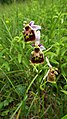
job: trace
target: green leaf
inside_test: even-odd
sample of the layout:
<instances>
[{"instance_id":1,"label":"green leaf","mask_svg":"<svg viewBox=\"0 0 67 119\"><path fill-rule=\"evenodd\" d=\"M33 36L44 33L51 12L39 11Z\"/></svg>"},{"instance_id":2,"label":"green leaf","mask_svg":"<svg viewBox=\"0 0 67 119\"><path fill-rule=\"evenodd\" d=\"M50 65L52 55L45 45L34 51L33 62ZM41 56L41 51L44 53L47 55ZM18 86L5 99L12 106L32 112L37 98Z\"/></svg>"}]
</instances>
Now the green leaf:
<instances>
[{"instance_id":1,"label":"green leaf","mask_svg":"<svg viewBox=\"0 0 67 119\"><path fill-rule=\"evenodd\" d=\"M3 106L3 102L0 102L0 108L1 110Z\"/></svg>"},{"instance_id":2,"label":"green leaf","mask_svg":"<svg viewBox=\"0 0 67 119\"><path fill-rule=\"evenodd\" d=\"M67 75L66 71L62 68L61 69L62 74L66 81L67 81L66 77Z\"/></svg>"},{"instance_id":3,"label":"green leaf","mask_svg":"<svg viewBox=\"0 0 67 119\"><path fill-rule=\"evenodd\" d=\"M23 40L22 44L23 42L23 50L25 47L25 42Z\"/></svg>"},{"instance_id":4,"label":"green leaf","mask_svg":"<svg viewBox=\"0 0 67 119\"><path fill-rule=\"evenodd\" d=\"M62 119L67 119L67 115L66 115L61 118Z\"/></svg>"},{"instance_id":5,"label":"green leaf","mask_svg":"<svg viewBox=\"0 0 67 119\"><path fill-rule=\"evenodd\" d=\"M67 85L66 86L65 84L64 89L67 90Z\"/></svg>"},{"instance_id":6,"label":"green leaf","mask_svg":"<svg viewBox=\"0 0 67 119\"><path fill-rule=\"evenodd\" d=\"M10 71L10 67L8 62L6 60L3 64L3 66L8 70L6 71Z\"/></svg>"},{"instance_id":7,"label":"green leaf","mask_svg":"<svg viewBox=\"0 0 67 119\"><path fill-rule=\"evenodd\" d=\"M4 50L0 51L0 59L6 51L6 49L2 49Z\"/></svg>"},{"instance_id":8,"label":"green leaf","mask_svg":"<svg viewBox=\"0 0 67 119\"><path fill-rule=\"evenodd\" d=\"M18 62L21 63L22 56L23 55L19 53L18 56Z\"/></svg>"},{"instance_id":9,"label":"green leaf","mask_svg":"<svg viewBox=\"0 0 67 119\"><path fill-rule=\"evenodd\" d=\"M65 64L64 62L61 66L61 68L67 67L67 61Z\"/></svg>"},{"instance_id":10,"label":"green leaf","mask_svg":"<svg viewBox=\"0 0 67 119\"><path fill-rule=\"evenodd\" d=\"M52 59L51 62L53 62L55 64L59 65L59 62L54 59Z\"/></svg>"},{"instance_id":11,"label":"green leaf","mask_svg":"<svg viewBox=\"0 0 67 119\"><path fill-rule=\"evenodd\" d=\"M65 90L59 90L62 92L67 95L67 91Z\"/></svg>"},{"instance_id":12,"label":"green leaf","mask_svg":"<svg viewBox=\"0 0 67 119\"><path fill-rule=\"evenodd\" d=\"M3 111L1 115L3 116L8 115L9 110L5 110L7 111Z\"/></svg>"},{"instance_id":13,"label":"green leaf","mask_svg":"<svg viewBox=\"0 0 67 119\"><path fill-rule=\"evenodd\" d=\"M8 105L9 105L9 104L8 100L6 100L2 103L4 103L4 107Z\"/></svg>"},{"instance_id":14,"label":"green leaf","mask_svg":"<svg viewBox=\"0 0 67 119\"><path fill-rule=\"evenodd\" d=\"M19 85L17 85L16 89L20 96L23 95L24 95L25 91L25 86Z\"/></svg>"},{"instance_id":15,"label":"green leaf","mask_svg":"<svg viewBox=\"0 0 67 119\"><path fill-rule=\"evenodd\" d=\"M61 59L67 51L67 48L65 51L65 48L61 55Z\"/></svg>"},{"instance_id":16,"label":"green leaf","mask_svg":"<svg viewBox=\"0 0 67 119\"><path fill-rule=\"evenodd\" d=\"M57 55L53 52L48 52L46 54L51 56L55 56Z\"/></svg>"},{"instance_id":17,"label":"green leaf","mask_svg":"<svg viewBox=\"0 0 67 119\"><path fill-rule=\"evenodd\" d=\"M3 48L2 44L1 43L0 46L0 52Z\"/></svg>"}]
</instances>

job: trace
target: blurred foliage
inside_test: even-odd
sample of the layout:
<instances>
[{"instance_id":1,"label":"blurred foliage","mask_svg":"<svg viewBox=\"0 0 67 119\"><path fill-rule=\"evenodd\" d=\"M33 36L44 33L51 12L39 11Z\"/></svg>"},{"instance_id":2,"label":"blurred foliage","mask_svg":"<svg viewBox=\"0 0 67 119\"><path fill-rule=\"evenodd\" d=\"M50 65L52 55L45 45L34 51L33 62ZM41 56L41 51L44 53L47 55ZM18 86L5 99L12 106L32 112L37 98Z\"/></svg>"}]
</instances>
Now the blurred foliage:
<instances>
[{"instance_id":1,"label":"blurred foliage","mask_svg":"<svg viewBox=\"0 0 67 119\"><path fill-rule=\"evenodd\" d=\"M6 0L8 1L4 0L0 0L0 3L5 4L3 3L8 3L8 4L13 2L15 0Z\"/></svg>"},{"instance_id":2,"label":"blurred foliage","mask_svg":"<svg viewBox=\"0 0 67 119\"><path fill-rule=\"evenodd\" d=\"M8 4L17 2L21 2L22 1L22 2L26 0L1 0L0 1L0 3L4 4L4 3Z\"/></svg>"},{"instance_id":3,"label":"blurred foliage","mask_svg":"<svg viewBox=\"0 0 67 119\"><path fill-rule=\"evenodd\" d=\"M0 118L5 119L10 119L17 118L24 119L29 118L29 119L33 118L38 119L42 119L46 118L51 119L62 119L60 118L67 114L67 43L67 13L67 7L66 0L54 0L50 1L50 0L46 1L36 0L31 0L31 2L27 1L23 3L17 3L9 5L0 5ZM58 68L58 74L56 78L56 82L55 84L47 82L43 78L46 74L49 68L45 59L44 64L38 65L32 65L30 62L30 56L31 52L33 49L31 45L31 43L25 43L24 40L22 32L23 26L23 22L24 20L30 22L28 21L34 20L36 25L37 24L42 27L41 32L41 44L42 44L47 48L44 52L44 57L48 56L50 63L51 63L53 67Z\"/></svg>"}]
</instances>

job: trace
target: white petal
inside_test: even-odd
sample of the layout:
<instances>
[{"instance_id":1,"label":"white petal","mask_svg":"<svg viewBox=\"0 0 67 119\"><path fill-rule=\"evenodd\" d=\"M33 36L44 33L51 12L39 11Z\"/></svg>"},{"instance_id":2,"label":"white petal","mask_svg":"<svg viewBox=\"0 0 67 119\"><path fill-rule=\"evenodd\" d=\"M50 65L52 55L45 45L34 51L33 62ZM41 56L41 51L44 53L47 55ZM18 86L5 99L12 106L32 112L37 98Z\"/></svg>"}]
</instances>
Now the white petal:
<instances>
[{"instance_id":1,"label":"white petal","mask_svg":"<svg viewBox=\"0 0 67 119\"><path fill-rule=\"evenodd\" d=\"M36 41L35 39L35 44L39 45L40 41L40 31L38 31L35 33Z\"/></svg>"},{"instance_id":2,"label":"white petal","mask_svg":"<svg viewBox=\"0 0 67 119\"><path fill-rule=\"evenodd\" d=\"M42 51L47 49L42 45L41 44L40 48Z\"/></svg>"},{"instance_id":3,"label":"white petal","mask_svg":"<svg viewBox=\"0 0 67 119\"><path fill-rule=\"evenodd\" d=\"M52 68L52 65L50 63L48 58L46 56L46 61L49 67Z\"/></svg>"},{"instance_id":4,"label":"white petal","mask_svg":"<svg viewBox=\"0 0 67 119\"><path fill-rule=\"evenodd\" d=\"M40 30L41 28L41 26L37 25L31 25L33 31L34 30Z\"/></svg>"},{"instance_id":5,"label":"white petal","mask_svg":"<svg viewBox=\"0 0 67 119\"><path fill-rule=\"evenodd\" d=\"M28 24L32 26L33 24L34 26L34 21L32 21Z\"/></svg>"}]
</instances>

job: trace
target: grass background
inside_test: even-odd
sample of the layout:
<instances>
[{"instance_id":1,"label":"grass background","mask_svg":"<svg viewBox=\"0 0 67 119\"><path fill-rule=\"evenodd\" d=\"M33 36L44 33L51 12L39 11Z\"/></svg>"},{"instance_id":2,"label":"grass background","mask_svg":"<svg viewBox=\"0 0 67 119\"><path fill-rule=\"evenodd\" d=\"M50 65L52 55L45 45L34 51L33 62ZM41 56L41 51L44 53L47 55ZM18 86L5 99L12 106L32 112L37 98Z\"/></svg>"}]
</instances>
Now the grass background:
<instances>
[{"instance_id":1,"label":"grass background","mask_svg":"<svg viewBox=\"0 0 67 119\"><path fill-rule=\"evenodd\" d=\"M13 3L8 5L6 4L0 5L0 118L3 119L33 119L61 119L63 116L67 114L67 28L67 1L65 0L35 0L30 0L28 1ZM31 22L29 21L34 20L36 25L37 24L42 27L41 32L41 44L42 44L46 47L46 51L44 51L44 57L48 57L53 67L57 67L58 69L58 75L56 78L56 84L54 84L47 82L46 84L46 78L43 82L43 78L46 74L49 68L47 64L45 59L43 66L42 64L37 66L31 65L30 60L30 55L33 48L31 47L31 43L28 44L24 42L23 33L22 35L23 25L23 21Z\"/></svg>"}]
</instances>

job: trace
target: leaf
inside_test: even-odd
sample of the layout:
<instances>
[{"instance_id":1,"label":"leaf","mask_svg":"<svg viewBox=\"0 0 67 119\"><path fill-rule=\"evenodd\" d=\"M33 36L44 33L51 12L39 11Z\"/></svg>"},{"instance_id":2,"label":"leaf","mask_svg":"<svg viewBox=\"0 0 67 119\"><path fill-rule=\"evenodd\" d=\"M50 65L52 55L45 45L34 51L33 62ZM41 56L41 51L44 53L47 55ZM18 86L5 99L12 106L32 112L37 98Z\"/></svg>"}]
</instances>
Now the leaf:
<instances>
[{"instance_id":1,"label":"leaf","mask_svg":"<svg viewBox=\"0 0 67 119\"><path fill-rule=\"evenodd\" d=\"M5 110L7 111L3 111L1 115L3 116L8 115L9 110Z\"/></svg>"},{"instance_id":2,"label":"leaf","mask_svg":"<svg viewBox=\"0 0 67 119\"><path fill-rule=\"evenodd\" d=\"M55 56L57 55L53 52L48 52L46 54L51 56Z\"/></svg>"},{"instance_id":3,"label":"leaf","mask_svg":"<svg viewBox=\"0 0 67 119\"><path fill-rule=\"evenodd\" d=\"M13 100L13 99L12 97L8 99L8 100L10 104Z\"/></svg>"},{"instance_id":4,"label":"leaf","mask_svg":"<svg viewBox=\"0 0 67 119\"><path fill-rule=\"evenodd\" d=\"M52 59L52 62L55 64L59 65L59 62L54 59Z\"/></svg>"},{"instance_id":5,"label":"leaf","mask_svg":"<svg viewBox=\"0 0 67 119\"><path fill-rule=\"evenodd\" d=\"M20 108L17 114L16 119L20 119L19 118L21 112L21 108Z\"/></svg>"},{"instance_id":6,"label":"leaf","mask_svg":"<svg viewBox=\"0 0 67 119\"><path fill-rule=\"evenodd\" d=\"M22 56L23 55L19 53L18 56L18 62L21 63Z\"/></svg>"},{"instance_id":7,"label":"leaf","mask_svg":"<svg viewBox=\"0 0 67 119\"><path fill-rule=\"evenodd\" d=\"M16 89L20 96L23 95L24 95L25 91L25 86L19 85L17 85Z\"/></svg>"},{"instance_id":8,"label":"leaf","mask_svg":"<svg viewBox=\"0 0 67 119\"><path fill-rule=\"evenodd\" d=\"M29 68L27 64L27 63L26 59L22 61L23 65L27 68Z\"/></svg>"},{"instance_id":9,"label":"leaf","mask_svg":"<svg viewBox=\"0 0 67 119\"><path fill-rule=\"evenodd\" d=\"M6 100L2 103L4 103L4 107L8 105L9 105L9 104L8 100Z\"/></svg>"},{"instance_id":10,"label":"leaf","mask_svg":"<svg viewBox=\"0 0 67 119\"><path fill-rule=\"evenodd\" d=\"M62 119L67 119L67 115L66 115L61 118Z\"/></svg>"},{"instance_id":11,"label":"leaf","mask_svg":"<svg viewBox=\"0 0 67 119\"><path fill-rule=\"evenodd\" d=\"M3 48L2 44L1 43L0 46L0 52Z\"/></svg>"},{"instance_id":12,"label":"leaf","mask_svg":"<svg viewBox=\"0 0 67 119\"><path fill-rule=\"evenodd\" d=\"M6 49L3 49L0 53L0 59L6 51Z\"/></svg>"},{"instance_id":13,"label":"leaf","mask_svg":"<svg viewBox=\"0 0 67 119\"><path fill-rule=\"evenodd\" d=\"M15 111L10 118L10 119L14 119L13 118L17 112L21 107L21 105L22 107L24 103L27 99L27 95L25 95L25 96L22 101L21 101L19 105Z\"/></svg>"},{"instance_id":14,"label":"leaf","mask_svg":"<svg viewBox=\"0 0 67 119\"><path fill-rule=\"evenodd\" d=\"M25 42L23 40L22 44L23 42L23 50L25 47Z\"/></svg>"},{"instance_id":15,"label":"leaf","mask_svg":"<svg viewBox=\"0 0 67 119\"><path fill-rule=\"evenodd\" d=\"M3 64L3 66L8 70L6 71L10 71L10 67L8 62L6 60Z\"/></svg>"},{"instance_id":16,"label":"leaf","mask_svg":"<svg viewBox=\"0 0 67 119\"><path fill-rule=\"evenodd\" d=\"M64 62L61 66L61 68L67 67L67 61L65 64Z\"/></svg>"},{"instance_id":17,"label":"leaf","mask_svg":"<svg viewBox=\"0 0 67 119\"><path fill-rule=\"evenodd\" d=\"M56 50L56 53L58 57L60 53L60 46L58 46Z\"/></svg>"},{"instance_id":18,"label":"leaf","mask_svg":"<svg viewBox=\"0 0 67 119\"><path fill-rule=\"evenodd\" d=\"M65 84L64 89L67 90L67 85L66 86Z\"/></svg>"},{"instance_id":19,"label":"leaf","mask_svg":"<svg viewBox=\"0 0 67 119\"><path fill-rule=\"evenodd\" d=\"M63 90L59 90L62 92L67 95L67 91Z\"/></svg>"},{"instance_id":20,"label":"leaf","mask_svg":"<svg viewBox=\"0 0 67 119\"><path fill-rule=\"evenodd\" d=\"M4 26L7 32L9 37L12 39L12 36L5 22L3 18L1 19Z\"/></svg>"},{"instance_id":21,"label":"leaf","mask_svg":"<svg viewBox=\"0 0 67 119\"><path fill-rule=\"evenodd\" d=\"M3 106L3 102L0 102L0 108L1 110Z\"/></svg>"},{"instance_id":22,"label":"leaf","mask_svg":"<svg viewBox=\"0 0 67 119\"><path fill-rule=\"evenodd\" d=\"M67 79L66 78L67 74L65 70L62 68L61 69L62 74L65 79L66 81Z\"/></svg>"}]
</instances>

